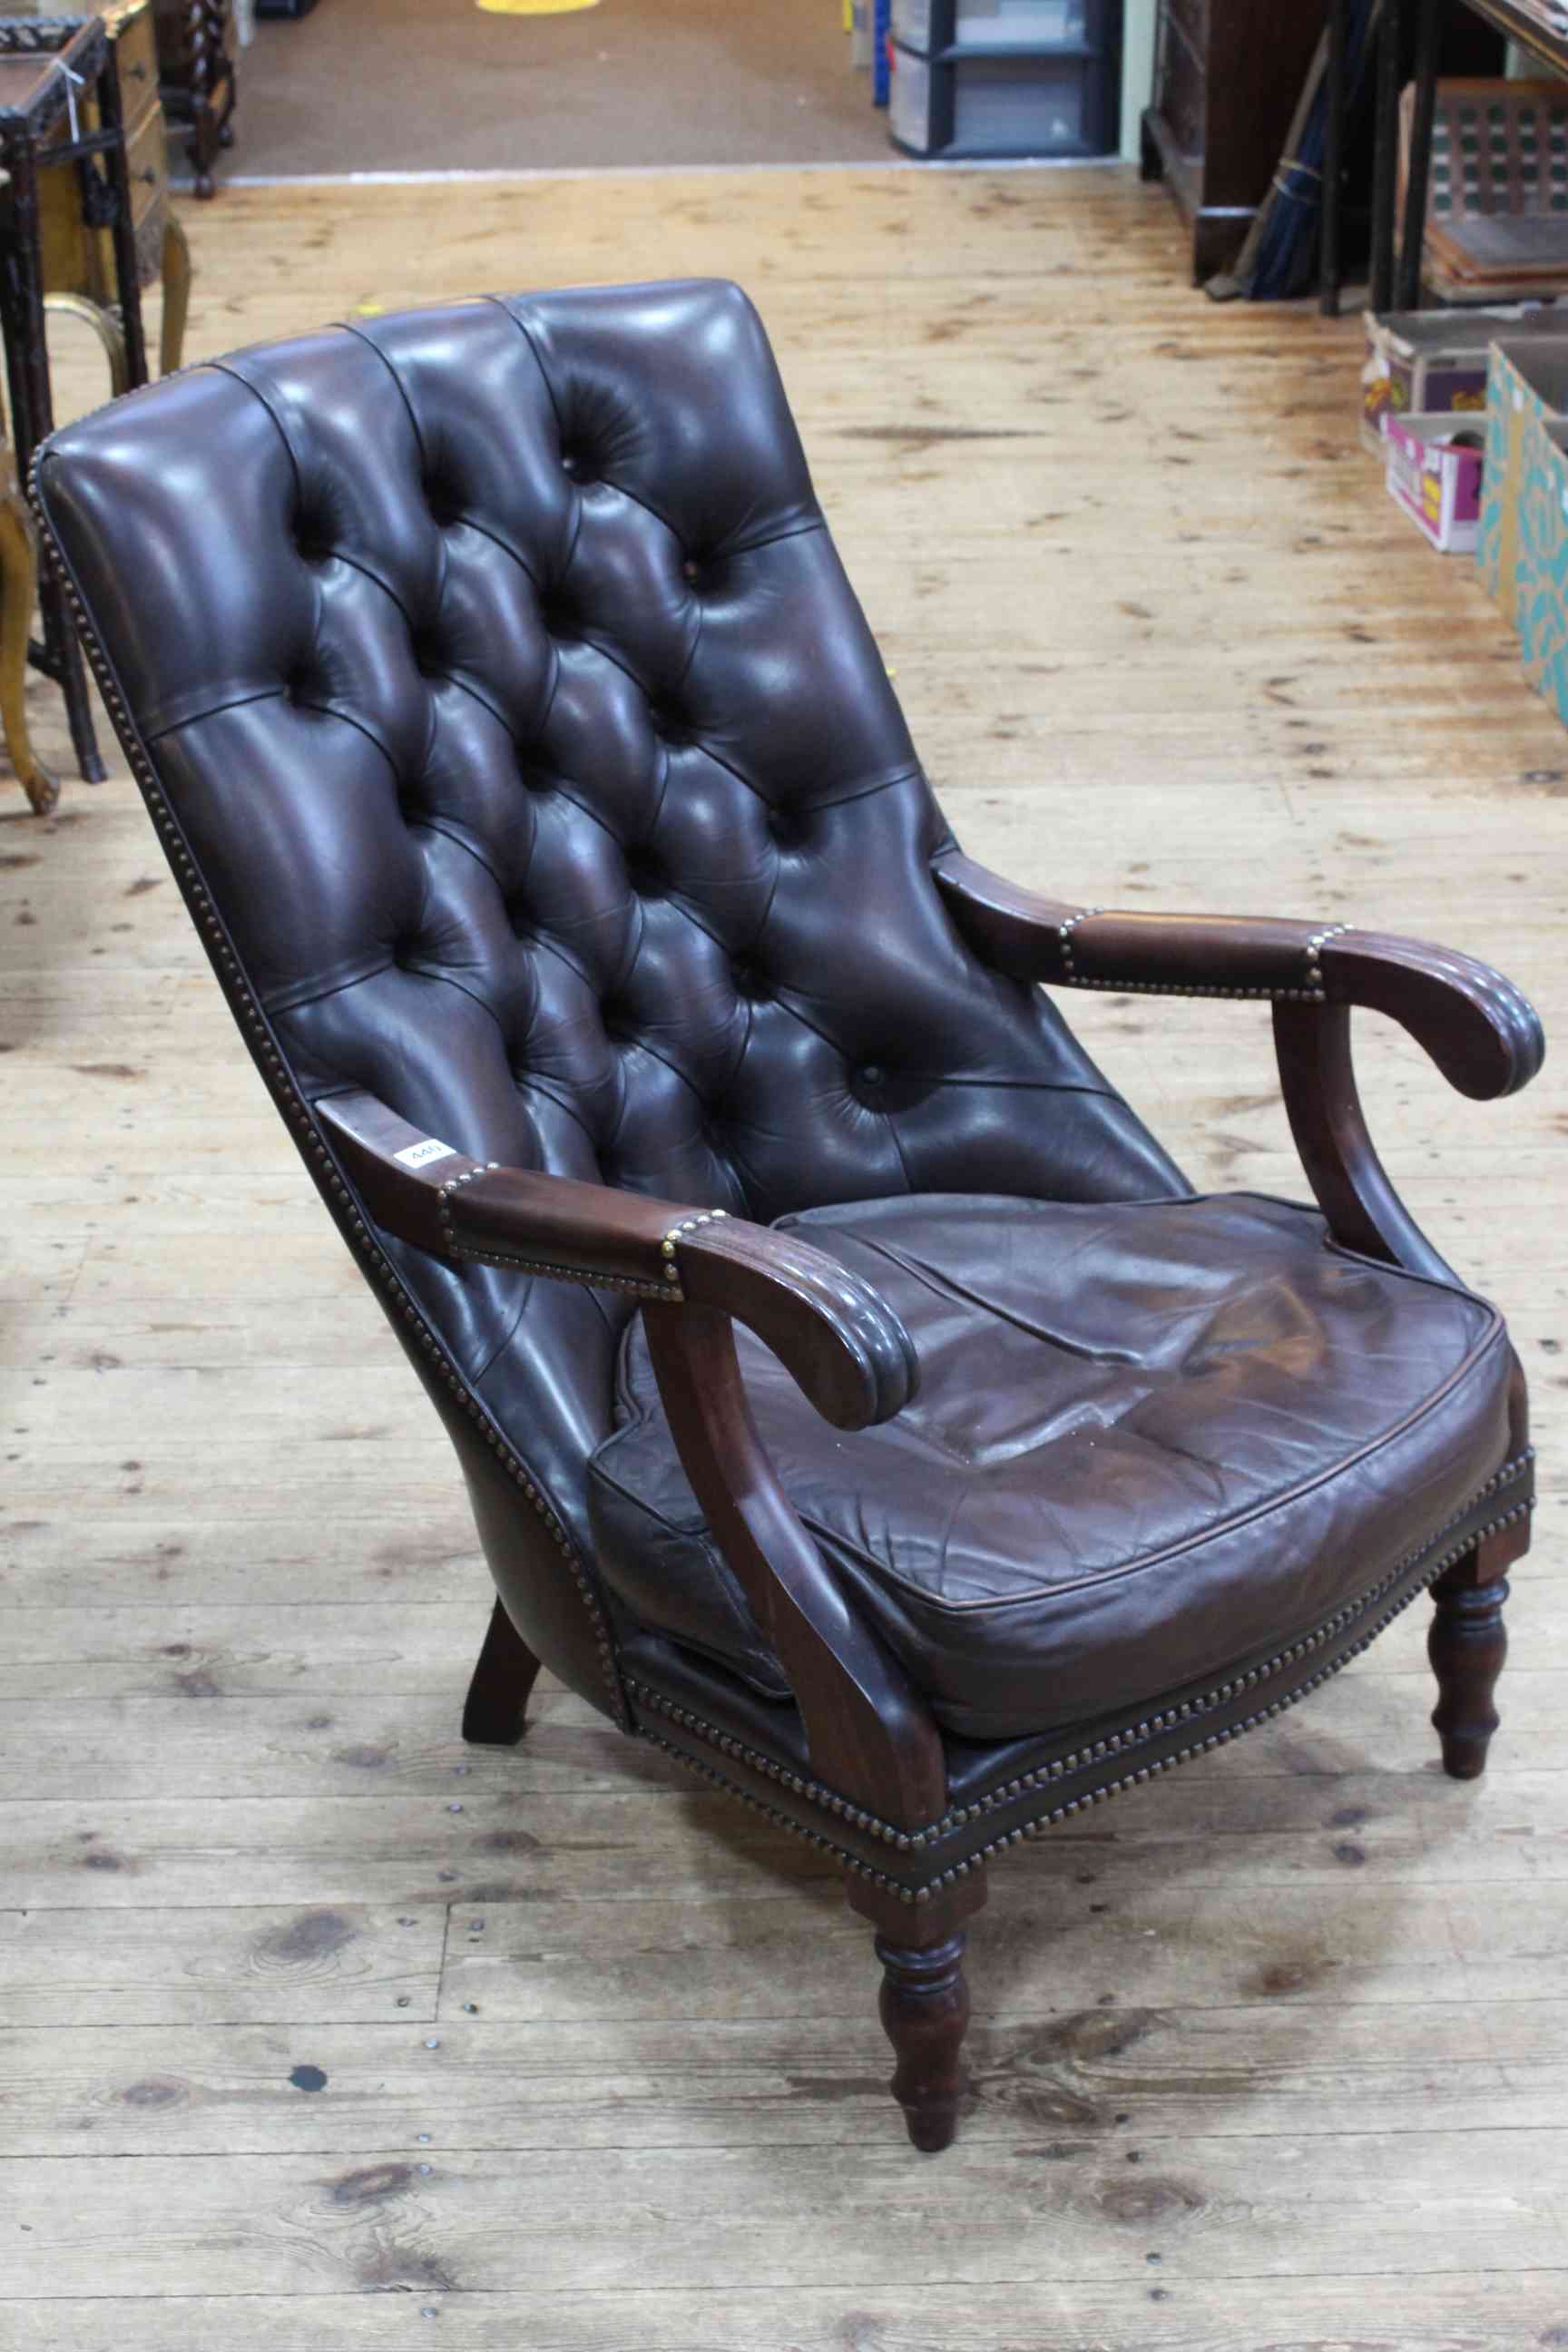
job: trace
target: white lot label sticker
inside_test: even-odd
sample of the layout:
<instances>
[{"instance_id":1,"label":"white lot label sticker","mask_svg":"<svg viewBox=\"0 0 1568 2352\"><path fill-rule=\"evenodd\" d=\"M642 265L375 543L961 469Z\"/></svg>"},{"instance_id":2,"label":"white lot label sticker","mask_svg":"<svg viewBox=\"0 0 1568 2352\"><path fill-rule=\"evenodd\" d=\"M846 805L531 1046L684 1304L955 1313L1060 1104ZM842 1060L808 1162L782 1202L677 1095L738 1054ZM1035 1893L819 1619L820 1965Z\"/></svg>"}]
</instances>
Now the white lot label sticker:
<instances>
[{"instance_id":1,"label":"white lot label sticker","mask_svg":"<svg viewBox=\"0 0 1568 2352\"><path fill-rule=\"evenodd\" d=\"M434 1139L427 1139L396 1152L394 1156L397 1162L411 1168L422 1167L451 1156L457 1156L454 1148Z\"/></svg>"}]
</instances>

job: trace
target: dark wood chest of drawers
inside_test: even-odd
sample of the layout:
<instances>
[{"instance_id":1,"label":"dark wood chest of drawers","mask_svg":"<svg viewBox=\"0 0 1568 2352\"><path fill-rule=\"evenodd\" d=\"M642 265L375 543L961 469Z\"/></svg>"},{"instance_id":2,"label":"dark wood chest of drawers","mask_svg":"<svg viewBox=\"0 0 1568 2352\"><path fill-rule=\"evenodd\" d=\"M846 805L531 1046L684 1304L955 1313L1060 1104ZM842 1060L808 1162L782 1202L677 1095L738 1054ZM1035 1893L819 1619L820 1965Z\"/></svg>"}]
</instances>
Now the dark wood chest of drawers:
<instances>
[{"instance_id":1,"label":"dark wood chest of drawers","mask_svg":"<svg viewBox=\"0 0 1568 2352\"><path fill-rule=\"evenodd\" d=\"M1323 0L1161 0L1153 101L1142 121L1144 176L1164 176L1179 209L1192 227L1194 282L1227 267L1240 248L1278 163L1326 14Z\"/></svg>"}]
</instances>

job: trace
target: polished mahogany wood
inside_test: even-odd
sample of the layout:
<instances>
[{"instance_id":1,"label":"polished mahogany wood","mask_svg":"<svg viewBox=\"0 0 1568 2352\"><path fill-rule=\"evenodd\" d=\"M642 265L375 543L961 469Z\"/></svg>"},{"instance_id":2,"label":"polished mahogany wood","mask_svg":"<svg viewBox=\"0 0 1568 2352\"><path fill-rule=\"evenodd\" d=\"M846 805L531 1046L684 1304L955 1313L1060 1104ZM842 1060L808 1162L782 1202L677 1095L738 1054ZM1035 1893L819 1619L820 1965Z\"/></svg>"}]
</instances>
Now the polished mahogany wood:
<instances>
[{"instance_id":1,"label":"polished mahogany wood","mask_svg":"<svg viewBox=\"0 0 1568 2352\"><path fill-rule=\"evenodd\" d=\"M1444 1769L1451 1778L1474 1779L1484 1771L1489 1742L1500 1721L1492 1697L1506 1658L1508 1643L1502 1611L1510 1589L1505 1577L1482 1585L1472 1582L1463 1563L1433 1584L1435 1609L1428 1637L1428 1655L1439 1685L1439 1700L1430 1717L1440 1737Z\"/></svg>"},{"instance_id":2,"label":"polished mahogany wood","mask_svg":"<svg viewBox=\"0 0 1568 2352\"><path fill-rule=\"evenodd\" d=\"M1275 1003L1274 1028L1281 1087L1294 1140L1314 1194L1335 1239L1351 1248L1442 1281L1458 1279L1414 1221L1388 1178L1367 1130L1353 1072L1349 1007Z\"/></svg>"},{"instance_id":3,"label":"polished mahogany wood","mask_svg":"<svg viewBox=\"0 0 1568 2352\"><path fill-rule=\"evenodd\" d=\"M489 1629L471 1678L462 1717L462 1738L470 1744L514 1746L521 1739L526 1727L527 1703L542 1664L516 1630L499 1595L493 1605Z\"/></svg>"},{"instance_id":4,"label":"polished mahogany wood","mask_svg":"<svg viewBox=\"0 0 1568 2352\"><path fill-rule=\"evenodd\" d=\"M928 1707L852 1609L784 1495L755 1429L738 1365L731 1319L714 1309L689 1307L676 1314L658 1309L644 1316L649 1350L671 1433L692 1490L791 1685L802 1717L814 1770L835 1790L899 1827L921 1828L942 1815L946 1804L946 1773L941 1736Z\"/></svg>"},{"instance_id":5,"label":"polished mahogany wood","mask_svg":"<svg viewBox=\"0 0 1568 2352\"><path fill-rule=\"evenodd\" d=\"M1428 1656L1438 1683L1439 1699L1431 1719L1440 1737L1445 1771L1456 1779L1476 1779L1484 1771L1489 1742L1500 1723L1493 1695L1508 1653L1503 1611L1510 1591L1505 1571L1529 1550L1530 1517L1522 1513L1484 1537L1432 1586L1435 1612L1428 1636ZM1525 1402L1522 1372L1515 1380L1516 1443L1525 1442L1518 1417Z\"/></svg>"},{"instance_id":6,"label":"polished mahogany wood","mask_svg":"<svg viewBox=\"0 0 1568 2352\"><path fill-rule=\"evenodd\" d=\"M962 1930L939 1942L916 1949L877 1936L874 1948L884 1971L879 2006L882 2025L895 2051L896 2065L889 2087L904 2112L910 2142L921 2152L937 2153L950 2146L956 2133L960 2101L965 2085L961 2050L970 2014L970 1995L963 1967L967 1937Z\"/></svg>"},{"instance_id":7,"label":"polished mahogany wood","mask_svg":"<svg viewBox=\"0 0 1568 2352\"><path fill-rule=\"evenodd\" d=\"M960 930L989 961L1016 977L1060 985L1200 995L1253 995L1361 1006L1384 1013L1414 1035L1456 1088L1474 1099L1489 1099L1516 1091L1537 1074L1545 1046L1534 1009L1510 982L1478 960L1432 943L1376 932L1287 919L1152 913L1074 907L1023 888L951 852L932 867L937 885Z\"/></svg>"},{"instance_id":8,"label":"polished mahogany wood","mask_svg":"<svg viewBox=\"0 0 1568 2352\"><path fill-rule=\"evenodd\" d=\"M871 1287L798 1236L605 1185L480 1163L407 1123L367 1092L322 1098L315 1109L341 1166L375 1224L402 1240L443 1255L473 1257L560 1279L605 1282L667 1305L712 1306L752 1328L783 1361L818 1411L836 1426L855 1430L890 1417L913 1395L917 1373L913 1349L900 1323Z\"/></svg>"}]
</instances>

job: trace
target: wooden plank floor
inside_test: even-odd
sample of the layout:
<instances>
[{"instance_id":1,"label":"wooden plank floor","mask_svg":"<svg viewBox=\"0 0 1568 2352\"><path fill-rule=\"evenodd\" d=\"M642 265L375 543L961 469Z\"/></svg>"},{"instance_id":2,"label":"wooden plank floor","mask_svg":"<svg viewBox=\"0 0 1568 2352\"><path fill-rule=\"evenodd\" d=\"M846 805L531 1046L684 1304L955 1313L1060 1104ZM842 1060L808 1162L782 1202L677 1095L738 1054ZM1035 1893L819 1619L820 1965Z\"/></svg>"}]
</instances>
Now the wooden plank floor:
<instances>
[{"instance_id":1,"label":"wooden plank floor","mask_svg":"<svg viewBox=\"0 0 1568 2352\"><path fill-rule=\"evenodd\" d=\"M1401 1039L1365 1024L1365 1090L1389 1160L1442 1248L1509 1309L1534 1384L1544 1476L1536 1549L1517 1577L1504 1727L1489 1780L1467 1789L1437 1773L1417 1612L1315 1702L1238 1746L1007 1859L973 1938L974 2105L951 2156L914 2158L887 2098L869 1947L812 1856L627 1745L557 1687L516 1757L463 1751L457 1719L487 1589L445 1444L241 1059L134 795L121 772L45 824L0 809L4 1526L0 1539L0 2340L26 2352L447 2345L471 2352L1070 2352L1092 2346L1487 2352L1568 2343L1568 1609L1559 1569L1568 1328L1563 1094L1554 1069L1514 1104L1462 1103ZM1122 173L881 173L229 193L194 211L198 353L375 304L575 279L724 271L752 287L772 323L825 498L938 783L967 846L1041 886L1094 901L1292 912L1426 931L1504 963L1567 1037L1568 737L1521 682L1511 643L1462 562L1439 560L1391 509L1354 439L1358 331L1301 310L1215 309L1187 289L1165 199ZM1118 1078L1204 1181L1297 1191L1262 1019L1249 1007L1083 999L1070 1009ZM89 362L60 340L67 404L91 398ZM39 734L63 749L50 690L37 688Z\"/></svg>"}]
</instances>

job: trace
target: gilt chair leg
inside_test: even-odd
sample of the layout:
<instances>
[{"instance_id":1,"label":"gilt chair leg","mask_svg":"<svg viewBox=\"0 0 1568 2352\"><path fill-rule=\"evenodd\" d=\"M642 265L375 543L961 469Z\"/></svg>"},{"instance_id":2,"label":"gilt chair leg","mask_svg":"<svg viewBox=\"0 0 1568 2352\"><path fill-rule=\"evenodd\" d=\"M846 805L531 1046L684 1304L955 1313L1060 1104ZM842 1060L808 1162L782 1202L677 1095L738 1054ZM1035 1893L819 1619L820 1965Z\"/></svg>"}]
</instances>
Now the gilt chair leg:
<instances>
[{"instance_id":1,"label":"gilt chair leg","mask_svg":"<svg viewBox=\"0 0 1568 2352\"><path fill-rule=\"evenodd\" d=\"M524 1735L528 1697L540 1670L540 1662L520 1637L499 1596L495 1601L489 1629L470 1682L462 1720L462 1737L471 1744L515 1746Z\"/></svg>"},{"instance_id":2,"label":"gilt chair leg","mask_svg":"<svg viewBox=\"0 0 1568 2352\"><path fill-rule=\"evenodd\" d=\"M939 1943L913 1949L878 1935L874 1947L884 1970L879 2011L897 2060L890 2088L905 2114L910 2139L921 2152L938 2153L953 2142L964 2078L961 2053L970 2012L970 1997L963 1967L967 1935L961 1929Z\"/></svg>"},{"instance_id":3,"label":"gilt chair leg","mask_svg":"<svg viewBox=\"0 0 1568 2352\"><path fill-rule=\"evenodd\" d=\"M1525 1516L1486 1537L1432 1585L1435 1612L1428 1636L1428 1655L1438 1684L1439 1698L1431 1718L1441 1738L1444 1770L1456 1779L1475 1779L1484 1772L1489 1741L1500 1722L1492 1696L1506 1657L1508 1643L1502 1612L1510 1591L1505 1571L1529 1547L1529 1519Z\"/></svg>"}]
</instances>

